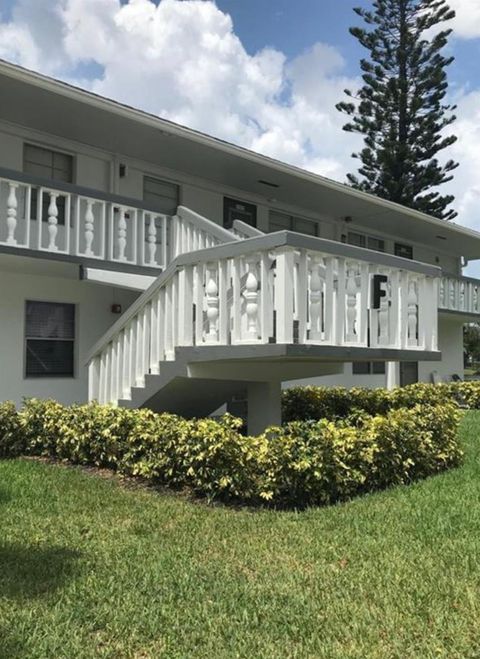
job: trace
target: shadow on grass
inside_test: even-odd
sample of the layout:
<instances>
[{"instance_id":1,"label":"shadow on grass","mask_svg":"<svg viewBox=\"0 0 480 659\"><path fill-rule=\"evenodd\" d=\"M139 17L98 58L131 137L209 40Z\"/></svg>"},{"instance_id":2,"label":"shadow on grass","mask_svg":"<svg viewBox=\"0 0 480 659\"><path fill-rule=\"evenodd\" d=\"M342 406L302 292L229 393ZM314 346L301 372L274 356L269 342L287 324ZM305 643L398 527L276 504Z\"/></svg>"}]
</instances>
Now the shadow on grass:
<instances>
[{"instance_id":1,"label":"shadow on grass","mask_svg":"<svg viewBox=\"0 0 480 659\"><path fill-rule=\"evenodd\" d=\"M62 547L54 547L33 545L29 546L10 544L0 544L0 596L12 599L19 599L40 597L58 589L78 571L77 561L81 553Z\"/></svg>"}]
</instances>

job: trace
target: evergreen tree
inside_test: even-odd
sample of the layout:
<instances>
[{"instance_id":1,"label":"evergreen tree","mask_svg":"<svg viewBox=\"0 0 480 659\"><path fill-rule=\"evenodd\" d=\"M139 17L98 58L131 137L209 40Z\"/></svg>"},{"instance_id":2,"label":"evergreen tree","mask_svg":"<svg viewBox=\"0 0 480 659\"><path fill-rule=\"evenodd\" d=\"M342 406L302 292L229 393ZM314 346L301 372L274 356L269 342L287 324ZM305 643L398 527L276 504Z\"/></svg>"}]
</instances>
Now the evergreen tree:
<instances>
[{"instance_id":1,"label":"evergreen tree","mask_svg":"<svg viewBox=\"0 0 480 659\"><path fill-rule=\"evenodd\" d=\"M355 95L350 90L344 90L350 100L337 104L337 109L352 117L343 130L364 134L364 147L360 153L351 155L361 160L360 177L348 174L349 183L356 188L446 220L453 219L458 213L447 208L455 198L451 195L441 196L437 188L453 178L451 172L459 165L451 160L442 165L436 155L457 140L454 135L446 136L444 131L456 118L453 113L456 108L444 102L448 86L446 69L454 59L441 54L452 30L436 27L456 16L444 0L374 0L372 12L358 7L353 10L367 23L367 28L351 28L350 32L370 53L369 59L361 59L364 85Z\"/></svg>"}]
</instances>

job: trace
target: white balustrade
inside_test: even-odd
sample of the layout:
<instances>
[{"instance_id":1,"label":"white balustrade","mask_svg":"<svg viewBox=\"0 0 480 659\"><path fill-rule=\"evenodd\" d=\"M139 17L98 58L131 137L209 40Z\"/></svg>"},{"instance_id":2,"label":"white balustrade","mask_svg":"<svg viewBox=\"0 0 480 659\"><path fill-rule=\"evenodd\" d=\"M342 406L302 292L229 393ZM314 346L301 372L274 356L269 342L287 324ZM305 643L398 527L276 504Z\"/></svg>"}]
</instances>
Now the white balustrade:
<instances>
[{"instance_id":1,"label":"white balustrade","mask_svg":"<svg viewBox=\"0 0 480 659\"><path fill-rule=\"evenodd\" d=\"M465 277L460 277L452 275L445 275L440 279L438 302L438 308L441 310L459 312L476 315L480 315L480 280L476 280Z\"/></svg>"},{"instance_id":2,"label":"white balustrade","mask_svg":"<svg viewBox=\"0 0 480 659\"><path fill-rule=\"evenodd\" d=\"M322 251L284 246L262 248L260 243L270 236L212 249L179 257L174 267L159 277L155 286L141 296L95 348L91 360L91 374L102 383L110 378L118 395L107 395L104 388L92 384L90 397L100 397L101 402L114 402L120 398L128 398L131 388L141 386L147 373L162 374L162 364L176 359L176 349L183 347L251 345L275 343L295 343L322 346L346 346L403 350L437 350L437 309L434 303L437 293L437 277L417 271L412 272L400 267L383 267L369 261L370 252L362 259L346 258ZM371 308L372 277L376 274L387 275L387 285L378 310Z\"/></svg>"},{"instance_id":3,"label":"white balustrade","mask_svg":"<svg viewBox=\"0 0 480 659\"><path fill-rule=\"evenodd\" d=\"M179 216L174 218L142 208L140 201L138 206L118 203L104 195L76 193L74 187L69 191L39 186L22 181L0 177L0 244L26 249L62 254L160 269L165 269L175 255L196 249L200 249L235 240L235 236L216 224L186 209L179 209Z\"/></svg>"}]
</instances>

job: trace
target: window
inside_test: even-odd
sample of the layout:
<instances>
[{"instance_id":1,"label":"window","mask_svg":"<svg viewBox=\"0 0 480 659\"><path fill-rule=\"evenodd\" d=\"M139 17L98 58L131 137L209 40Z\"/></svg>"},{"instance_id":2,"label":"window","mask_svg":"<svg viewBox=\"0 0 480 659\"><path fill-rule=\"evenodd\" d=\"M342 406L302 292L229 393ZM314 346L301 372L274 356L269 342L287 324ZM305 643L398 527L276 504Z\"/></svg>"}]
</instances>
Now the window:
<instances>
[{"instance_id":1,"label":"window","mask_svg":"<svg viewBox=\"0 0 480 659\"><path fill-rule=\"evenodd\" d=\"M223 223L225 228L229 229L232 227L235 220L239 220L251 226L256 227L257 225L257 209L256 205L228 198L224 198L224 219Z\"/></svg>"},{"instance_id":2,"label":"window","mask_svg":"<svg viewBox=\"0 0 480 659\"><path fill-rule=\"evenodd\" d=\"M47 179L69 183L73 183L73 156L30 144L24 144L24 172L29 174ZM60 196L57 200L58 216L58 225L64 225L65 221L65 198ZM37 207L38 193L36 189L32 189L31 212L31 219L37 219L37 215L38 211ZM50 202L49 195L44 194L42 202L42 217L44 222L48 221L48 209Z\"/></svg>"},{"instance_id":3,"label":"window","mask_svg":"<svg viewBox=\"0 0 480 659\"><path fill-rule=\"evenodd\" d=\"M407 245L398 243L395 243L394 248L394 254L397 256L409 259L413 259L413 248L411 245Z\"/></svg>"},{"instance_id":4,"label":"window","mask_svg":"<svg viewBox=\"0 0 480 659\"><path fill-rule=\"evenodd\" d=\"M385 250L385 244L384 240L368 235L362 233L354 232L348 232L347 240L348 244L377 251L384 252Z\"/></svg>"},{"instance_id":5,"label":"window","mask_svg":"<svg viewBox=\"0 0 480 659\"><path fill-rule=\"evenodd\" d=\"M160 213L167 215L175 215L180 199L180 187L178 184L163 180L148 177L144 177L144 183L143 196L144 200L150 204Z\"/></svg>"},{"instance_id":6,"label":"window","mask_svg":"<svg viewBox=\"0 0 480 659\"><path fill-rule=\"evenodd\" d=\"M353 375L385 375L385 362L352 362L352 371Z\"/></svg>"},{"instance_id":7,"label":"window","mask_svg":"<svg viewBox=\"0 0 480 659\"><path fill-rule=\"evenodd\" d=\"M74 304L69 304L33 301L26 301L25 336L26 363L25 371L27 377L74 377L75 308Z\"/></svg>"},{"instance_id":8,"label":"window","mask_svg":"<svg viewBox=\"0 0 480 659\"><path fill-rule=\"evenodd\" d=\"M285 230L287 230L312 236L318 236L318 223L314 221L290 215L276 211L270 211L269 218L269 228L270 232Z\"/></svg>"}]
</instances>

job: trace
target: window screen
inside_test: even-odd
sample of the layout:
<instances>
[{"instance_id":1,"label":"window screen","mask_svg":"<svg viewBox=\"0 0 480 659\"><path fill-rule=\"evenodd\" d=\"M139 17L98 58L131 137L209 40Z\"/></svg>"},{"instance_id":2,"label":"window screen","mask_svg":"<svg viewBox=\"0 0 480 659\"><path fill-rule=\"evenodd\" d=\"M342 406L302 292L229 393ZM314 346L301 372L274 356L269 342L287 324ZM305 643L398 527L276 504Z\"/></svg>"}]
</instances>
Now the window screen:
<instances>
[{"instance_id":1,"label":"window screen","mask_svg":"<svg viewBox=\"0 0 480 659\"><path fill-rule=\"evenodd\" d=\"M371 370L371 363L369 362L353 362L352 365L352 371L353 375L366 375L370 374Z\"/></svg>"},{"instance_id":2,"label":"window screen","mask_svg":"<svg viewBox=\"0 0 480 659\"><path fill-rule=\"evenodd\" d=\"M395 243L394 248L394 254L397 256L409 259L413 259L413 247L410 245Z\"/></svg>"},{"instance_id":3,"label":"window screen","mask_svg":"<svg viewBox=\"0 0 480 659\"><path fill-rule=\"evenodd\" d=\"M318 236L318 223L314 221L303 218L290 215L276 211L271 211L269 215L269 228L270 232L285 230L288 230L303 234L314 236Z\"/></svg>"},{"instance_id":4,"label":"window screen","mask_svg":"<svg viewBox=\"0 0 480 659\"><path fill-rule=\"evenodd\" d=\"M356 232L348 232L347 242L352 245L377 251L384 252L385 250L385 244L384 240L375 237L360 233Z\"/></svg>"},{"instance_id":5,"label":"window screen","mask_svg":"<svg viewBox=\"0 0 480 659\"><path fill-rule=\"evenodd\" d=\"M352 362L352 375L367 375L371 374L378 375L385 375L385 362Z\"/></svg>"},{"instance_id":6,"label":"window screen","mask_svg":"<svg viewBox=\"0 0 480 659\"><path fill-rule=\"evenodd\" d=\"M177 184L166 181L148 177L144 177L144 189L143 194L144 200L150 204L160 213L167 215L175 215L179 204L180 188Z\"/></svg>"},{"instance_id":7,"label":"window screen","mask_svg":"<svg viewBox=\"0 0 480 659\"><path fill-rule=\"evenodd\" d=\"M73 157L70 155L29 144L24 144L24 172L31 175L49 179L53 182L58 181L69 183L73 183ZM57 197L58 216L57 220L59 225L64 225L65 221L65 197ZM36 189L32 189L31 214L31 219L37 219L38 209L37 210L38 197L38 193ZM50 199L49 195L44 194L42 201L42 217L44 222L48 221L48 208L50 203Z\"/></svg>"},{"instance_id":8,"label":"window screen","mask_svg":"<svg viewBox=\"0 0 480 659\"><path fill-rule=\"evenodd\" d=\"M75 313L75 306L71 304L31 301L27 301L26 306L25 331L26 359L26 377L74 377Z\"/></svg>"}]
</instances>

